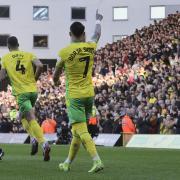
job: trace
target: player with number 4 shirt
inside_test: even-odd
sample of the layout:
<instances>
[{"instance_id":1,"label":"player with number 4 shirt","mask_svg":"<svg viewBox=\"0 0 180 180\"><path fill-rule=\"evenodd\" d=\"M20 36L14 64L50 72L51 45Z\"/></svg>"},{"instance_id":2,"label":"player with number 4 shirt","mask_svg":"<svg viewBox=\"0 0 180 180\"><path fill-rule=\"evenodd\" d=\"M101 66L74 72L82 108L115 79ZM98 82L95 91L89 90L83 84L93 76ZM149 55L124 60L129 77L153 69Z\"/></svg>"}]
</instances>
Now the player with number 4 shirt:
<instances>
[{"instance_id":1,"label":"player with number 4 shirt","mask_svg":"<svg viewBox=\"0 0 180 180\"><path fill-rule=\"evenodd\" d=\"M41 62L32 53L26 52L19 50L19 44L17 38L14 36L10 36L7 43L10 52L3 57L2 56L1 64L2 68L0 72L0 80L4 79L8 76L10 80L12 88L12 93L16 98L19 108L19 118L22 123L24 128L32 138L34 143L33 143L31 155L35 155L38 150L37 146L37 142L41 144L43 148L44 161L49 161L50 157L49 155L50 151L50 148L48 143L45 139L41 128L37 122L34 111L34 107L37 97L37 92L36 81L39 77L43 66ZM33 64L37 68L34 74Z\"/></svg>"}]
</instances>

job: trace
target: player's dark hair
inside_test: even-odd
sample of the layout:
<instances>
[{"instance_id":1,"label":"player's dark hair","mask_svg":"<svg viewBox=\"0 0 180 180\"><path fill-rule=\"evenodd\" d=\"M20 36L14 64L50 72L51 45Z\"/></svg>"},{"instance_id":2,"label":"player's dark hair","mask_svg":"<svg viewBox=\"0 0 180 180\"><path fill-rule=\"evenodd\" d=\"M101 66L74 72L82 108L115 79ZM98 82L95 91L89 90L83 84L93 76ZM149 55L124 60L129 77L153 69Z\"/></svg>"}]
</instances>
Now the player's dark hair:
<instances>
[{"instance_id":1,"label":"player's dark hair","mask_svg":"<svg viewBox=\"0 0 180 180\"><path fill-rule=\"evenodd\" d=\"M8 46L12 48L15 48L19 46L18 39L14 36L12 36L8 38L7 41Z\"/></svg>"},{"instance_id":2,"label":"player's dark hair","mask_svg":"<svg viewBox=\"0 0 180 180\"><path fill-rule=\"evenodd\" d=\"M74 36L78 38L84 33L85 27L82 23L78 22L75 22L71 24L70 29L70 30Z\"/></svg>"}]
</instances>

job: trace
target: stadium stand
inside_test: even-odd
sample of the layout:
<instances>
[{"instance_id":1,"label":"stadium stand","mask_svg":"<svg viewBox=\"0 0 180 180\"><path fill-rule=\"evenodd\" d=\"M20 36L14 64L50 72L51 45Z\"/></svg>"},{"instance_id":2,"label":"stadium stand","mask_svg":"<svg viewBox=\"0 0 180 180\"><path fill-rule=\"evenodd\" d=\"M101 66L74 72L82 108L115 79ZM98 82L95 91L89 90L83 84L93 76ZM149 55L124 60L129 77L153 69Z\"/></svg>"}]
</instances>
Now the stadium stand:
<instances>
[{"instance_id":1,"label":"stadium stand","mask_svg":"<svg viewBox=\"0 0 180 180\"><path fill-rule=\"evenodd\" d=\"M167 18L160 21L156 21L148 27L144 27L139 30L137 28L134 34L112 44L108 44L103 48L99 49L96 53L94 66L93 79L95 86L95 104L98 111L97 118L99 121L99 131L105 133L121 133L122 119L125 115L132 119L136 127L136 132L146 134L171 134L173 133L180 134L180 46L180 13L176 11L176 14L170 14ZM54 69L52 68L42 74L38 82L39 92L39 97L36 106L36 114L41 124L47 118L55 119L58 123L58 127L68 121L66 110L64 95L65 91L65 79L63 75L61 78L61 83L60 87L53 86L52 80L52 76ZM0 132L24 132L20 123L16 118L18 108L15 103L14 99L11 95L11 90L9 86L7 90L0 93Z\"/></svg>"}]
</instances>

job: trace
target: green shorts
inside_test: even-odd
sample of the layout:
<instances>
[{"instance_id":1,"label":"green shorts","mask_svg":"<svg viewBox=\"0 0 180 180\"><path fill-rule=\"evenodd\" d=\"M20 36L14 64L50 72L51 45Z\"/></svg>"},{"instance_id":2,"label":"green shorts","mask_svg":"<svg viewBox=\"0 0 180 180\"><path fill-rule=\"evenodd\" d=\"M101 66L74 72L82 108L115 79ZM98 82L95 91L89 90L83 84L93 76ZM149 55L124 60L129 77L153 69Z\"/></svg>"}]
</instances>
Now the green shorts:
<instances>
[{"instance_id":1,"label":"green shorts","mask_svg":"<svg viewBox=\"0 0 180 180\"><path fill-rule=\"evenodd\" d=\"M26 112L30 111L35 105L36 99L37 101L37 96L38 96L37 92L28 92L30 93L25 93L17 95L16 97L19 108L19 111L24 114Z\"/></svg>"},{"instance_id":2,"label":"green shorts","mask_svg":"<svg viewBox=\"0 0 180 180\"><path fill-rule=\"evenodd\" d=\"M89 97L87 98L66 98L67 113L68 113L69 120L71 124L82 122L86 122L90 117L92 113L93 102L94 98L93 97Z\"/></svg>"}]
</instances>

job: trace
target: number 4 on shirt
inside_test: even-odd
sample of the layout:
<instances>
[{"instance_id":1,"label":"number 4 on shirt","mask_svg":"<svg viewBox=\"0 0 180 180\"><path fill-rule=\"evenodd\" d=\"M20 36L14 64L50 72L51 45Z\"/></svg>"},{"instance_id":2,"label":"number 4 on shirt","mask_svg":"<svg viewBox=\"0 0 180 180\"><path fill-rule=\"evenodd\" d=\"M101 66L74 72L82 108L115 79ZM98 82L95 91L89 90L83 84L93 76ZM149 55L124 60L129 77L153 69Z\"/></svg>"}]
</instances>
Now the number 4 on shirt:
<instances>
[{"instance_id":1,"label":"number 4 on shirt","mask_svg":"<svg viewBox=\"0 0 180 180\"><path fill-rule=\"evenodd\" d=\"M20 64L21 63L20 60L18 60L16 66L16 71L21 71L22 74L25 74L26 69L25 69L24 65Z\"/></svg>"}]
</instances>

